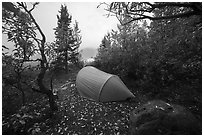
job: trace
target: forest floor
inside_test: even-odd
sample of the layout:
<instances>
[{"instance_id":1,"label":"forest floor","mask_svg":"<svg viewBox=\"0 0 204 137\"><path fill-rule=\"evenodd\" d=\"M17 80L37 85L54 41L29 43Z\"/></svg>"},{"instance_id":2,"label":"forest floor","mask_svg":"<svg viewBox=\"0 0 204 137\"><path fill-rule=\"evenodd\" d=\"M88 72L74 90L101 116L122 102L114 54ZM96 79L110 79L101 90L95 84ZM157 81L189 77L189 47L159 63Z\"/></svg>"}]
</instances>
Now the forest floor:
<instances>
[{"instance_id":1,"label":"forest floor","mask_svg":"<svg viewBox=\"0 0 204 137\"><path fill-rule=\"evenodd\" d=\"M13 114L9 116L2 116L2 128L3 134L24 134L57 135L66 135L70 134L72 135L76 134L83 135L97 135L101 134L110 135L125 135L129 134L129 113L134 109L151 99L144 94L143 95L138 92L133 92L137 97L136 101L132 102L125 101L117 102L100 103L93 101L87 99L80 96L77 91L75 83L76 77L78 71L74 71L64 75L58 75L54 80L54 88L59 90L57 99L58 111L55 112L54 115L50 115L48 100L47 96L39 96L36 100L31 103L28 103Z\"/></svg>"},{"instance_id":2,"label":"forest floor","mask_svg":"<svg viewBox=\"0 0 204 137\"><path fill-rule=\"evenodd\" d=\"M129 112L131 111L140 104L140 102L136 103L125 102L117 102L101 103L89 100L80 96L77 92L75 82L76 76L78 71L74 71L66 75L61 75L57 77L54 81L54 88L59 89L57 103L58 107L58 111L55 112L54 115L49 115L49 109L48 100L46 96L39 96L33 103L29 103L21 108L14 114L10 116L2 116L2 122L3 134L39 134L43 135L46 134L50 135L55 134L53 135L81 134L85 135L100 134L112 135L117 134L128 134L128 130L129 122L128 123L129 116Z\"/></svg>"}]
</instances>

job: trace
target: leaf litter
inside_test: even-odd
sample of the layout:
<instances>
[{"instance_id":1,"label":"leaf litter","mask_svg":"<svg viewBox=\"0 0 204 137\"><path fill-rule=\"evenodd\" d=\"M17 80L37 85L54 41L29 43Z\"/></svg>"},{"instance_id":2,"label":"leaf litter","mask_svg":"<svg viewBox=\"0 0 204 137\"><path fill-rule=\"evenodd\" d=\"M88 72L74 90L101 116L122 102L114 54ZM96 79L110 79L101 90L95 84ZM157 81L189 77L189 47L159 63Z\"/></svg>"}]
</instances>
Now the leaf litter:
<instances>
[{"instance_id":1,"label":"leaf litter","mask_svg":"<svg viewBox=\"0 0 204 137\"><path fill-rule=\"evenodd\" d=\"M34 134L65 135L101 135L99 134L106 135L123 135L128 134L129 121L129 112L133 110L136 104L132 103L125 102L109 102L105 103L95 102L82 97L78 94L74 80L70 80L60 87L67 90L60 90L61 98L57 102L59 111L55 112L54 117L45 117L46 110L50 107L47 104L48 100L45 98L35 103L29 104L28 106L24 106L19 112L23 111L24 115L17 114L12 116L15 122L17 121L22 125L29 125L31 127L23 128L20 126L16 127L16 130L23 131L18 134ZM2 123L8 123L7 127L9 123L9 119L4 119ZM29 124L32 120L33 124ZM37 121L34 119L41 119Z\"/></svg>"}]
</instances>

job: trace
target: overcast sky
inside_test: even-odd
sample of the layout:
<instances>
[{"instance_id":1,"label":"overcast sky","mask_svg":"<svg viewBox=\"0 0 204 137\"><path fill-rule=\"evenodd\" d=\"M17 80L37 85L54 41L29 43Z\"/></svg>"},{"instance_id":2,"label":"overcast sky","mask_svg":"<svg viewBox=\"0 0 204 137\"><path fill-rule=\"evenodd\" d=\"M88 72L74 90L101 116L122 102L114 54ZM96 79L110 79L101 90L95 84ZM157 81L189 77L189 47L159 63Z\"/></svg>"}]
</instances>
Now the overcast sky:
<instances>
[{"instance_id":1,"label":"overcast sky","mask_svg":"<svg viewBox=\"0 0 204 137\"><path fill-rule=\"evenodd\" d=\"M52 29L57 27L57 15L59 15L59 11L61 6L61 4L65 4L68 8L68 12L72 15L72 26L75 21L76 20L79 24L79 29L81 30L82 42L80 49L89 48L98 48L105 34L113 29L116 29L119 22L116 18L117 17L107 17L106 15L108 12L104 10L105 6L100 6L98 9L97 6L101 3L97 2L40 2L40 3L32 13L38 23L45 34L47 39L46 42L53 42L55 39L54 30ZM7 36L4 35L2 40L2 44L10 47L10 51L12 51L13 44L5 42L7 41Z\"/></svg>"},{"instance_id":2,"label":"overcast sky","mask_svg":"<svg viewBox=\"0 0 204 137\"><path fill-rule=\"evenodd\" d=\"M41 27L47 38L47 42L51 42L55 40L54 32L53 30L57 25L57 19L56 15L59 14L58 10L59 12L61 5L62 4L66 4L68 8L68 12L72 15L72 22L74 23L76 19L79 24L79 29L81 30L82 42L80 49L84 48L85 47L90 47L97 48L101 42L101 41L105 34L112 29L116 29L117 23L119 23L116 17L112 17L106 18L108 17L104 15L108 13L108 12L104 10L104 5L99 8L96 7L100 4L97 2L73 2L65 3L57 2L59 3L53 2L41 2L38 6L33 12L33 14L37 21Z\"/></svg>"}]
</instances>

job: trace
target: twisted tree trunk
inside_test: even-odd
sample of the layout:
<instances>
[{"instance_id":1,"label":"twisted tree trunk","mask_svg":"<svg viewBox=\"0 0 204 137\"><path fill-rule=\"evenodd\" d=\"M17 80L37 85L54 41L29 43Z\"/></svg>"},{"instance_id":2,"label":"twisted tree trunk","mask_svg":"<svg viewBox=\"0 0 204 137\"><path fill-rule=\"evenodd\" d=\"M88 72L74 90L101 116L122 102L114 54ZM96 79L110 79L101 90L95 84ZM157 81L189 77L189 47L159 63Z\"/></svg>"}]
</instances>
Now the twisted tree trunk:
<instances>
[{"instance_id":1,"label":"twisted tree trunk","mask_svg":"<svg viewBox=\"0 0 204 137\"><path fill-rule=\"evenodd\" d=\"M40 73L39 73L37 78L37 82L39 89L32 88L32 90L41 93L46 94L48 96L49 100L50 110L51 108L52 112L58 109L56 103L54 99L53 91L47 88L46 88L43 82L44 77L47 69L48 69L48 65L47 60L45 54L45 46L46 38L43 32L40 27L31 13L31 12L35 7L37 4L38 3L34 3L32 9L28 10L26 4L26 3L21 2L17 2L19 6L21 6L30 17L35 25L41 36L42 37L41 40L40 40L36 38L33 39L37 42L41 57L40 62Z\"/></svg>"}]
</instances>

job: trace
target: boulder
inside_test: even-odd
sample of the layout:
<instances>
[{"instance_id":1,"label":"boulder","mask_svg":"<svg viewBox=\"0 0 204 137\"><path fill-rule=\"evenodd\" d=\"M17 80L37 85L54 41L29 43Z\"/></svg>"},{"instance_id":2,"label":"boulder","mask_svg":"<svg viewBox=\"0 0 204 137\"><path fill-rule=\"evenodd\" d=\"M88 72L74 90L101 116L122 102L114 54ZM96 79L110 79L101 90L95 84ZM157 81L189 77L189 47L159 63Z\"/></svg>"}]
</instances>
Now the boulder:
<instances>
[{"instance_id":1,"label":"boulder","mask_svg":"<svg viewBox=\"0 0 204 137\"><path fill-rule=\"evenodd\" d=\"M130 114L130 134L134 134L143 135L143 134L156 135L160 134L165 135L183 135L194 134L192 135L198 134L202 134L201 132L202 130L201 125L202 127L201 121L197 120L195 116L189 111L180 105L170 104L160 100L155 100L147 103L138 108L134 109Z\"/></svg>"}]
</instances>

